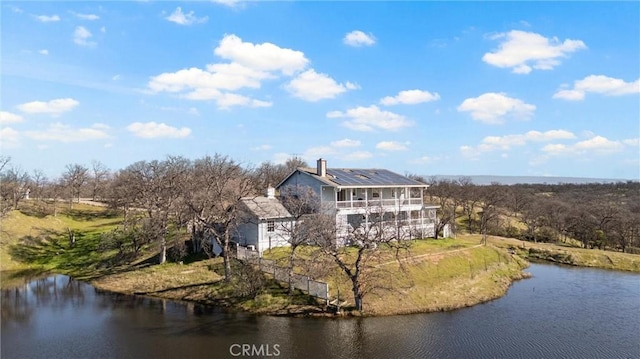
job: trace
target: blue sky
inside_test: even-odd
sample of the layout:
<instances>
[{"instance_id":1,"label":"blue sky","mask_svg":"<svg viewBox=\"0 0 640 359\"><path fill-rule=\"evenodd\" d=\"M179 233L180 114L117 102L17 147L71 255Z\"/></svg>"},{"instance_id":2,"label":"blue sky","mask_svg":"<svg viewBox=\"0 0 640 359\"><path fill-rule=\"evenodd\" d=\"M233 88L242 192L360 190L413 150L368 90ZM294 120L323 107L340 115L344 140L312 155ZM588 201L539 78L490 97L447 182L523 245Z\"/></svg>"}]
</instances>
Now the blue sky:
<instances>
[{"instance_id":1,"label":"blue sky","mask_svg":"<svg viewBox=\"0 0 640 359\"><path fill-rule=\"evenodd\" d=\"M168 154L195 158L220 152L251 166L265 161L282 162L294 154L312 163L319 157L327 158L329 167L385 168L401 173L471 175L536 175L638 179L640 164L640 5L636 2L597 3L551 2L522 3L500 2L215 2L40 1L1 3L1 101L0 134L2 154L26 170L40 169L53 177L63 172L65 164L100 161L115 170L139 160L161 159Z\"/></svg>"}]
</instances>

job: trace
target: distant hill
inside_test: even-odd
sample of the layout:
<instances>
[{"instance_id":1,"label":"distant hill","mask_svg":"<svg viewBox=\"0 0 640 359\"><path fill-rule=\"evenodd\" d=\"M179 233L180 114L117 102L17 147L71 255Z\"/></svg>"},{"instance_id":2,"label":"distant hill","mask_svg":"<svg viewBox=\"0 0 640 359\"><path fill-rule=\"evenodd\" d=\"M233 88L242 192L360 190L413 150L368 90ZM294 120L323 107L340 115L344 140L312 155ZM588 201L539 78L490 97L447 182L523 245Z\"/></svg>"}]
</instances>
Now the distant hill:
<instances>
[{"instance_id":1,"label":"distant hill","mask_svg":"<svg viewBox=\"0 0 640 359\"><path fill-rule=\"evenodd\" d=\"M552 184L569 183L576 184L599 183L608 183L625 182L630 179L616 179L594 178L566 177L525 176L504 176L482 175L473 175L469 176L459 175L438 175L432 176L424 175L423 177L428 180L434 177L437 179L446 179L453 180L458 179L461 177L469 177L475 185L487 185L493 182L506 185L519 184ZM633 181L638 181L638 179L634 179Z\"/></svg>"}]
</instances>

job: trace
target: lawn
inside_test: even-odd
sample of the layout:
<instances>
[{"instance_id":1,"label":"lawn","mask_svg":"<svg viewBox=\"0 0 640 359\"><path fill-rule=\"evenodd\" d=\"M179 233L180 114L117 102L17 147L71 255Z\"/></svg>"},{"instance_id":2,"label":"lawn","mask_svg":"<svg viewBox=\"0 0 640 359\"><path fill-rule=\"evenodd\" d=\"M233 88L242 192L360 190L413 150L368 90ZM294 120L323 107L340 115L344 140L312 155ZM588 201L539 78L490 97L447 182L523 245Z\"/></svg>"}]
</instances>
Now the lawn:
<instances>
[{"instance_id":1,"label":"lawn","mask_svg":"<svg viewBox=\"0 0 640 359\"><path fill-rule=\"evenodd\" d=\"M0 233L0 270L2 274L2 283L3 287L13 278L25 273L52 271L60 273L71 274L80 279L93 274L98 270L97 265L106 260L112 253L99 252L97 249L101 234L109 231L116 227L122 220L121 216L104 208L76 204L73 210L59 209L57 216L39 214L34 210L33 203L23 203L21 210L11 212L1 221L2 229ZM69 239L69 230L76 241L72 244Z\"/></svg>"}]
</instances>

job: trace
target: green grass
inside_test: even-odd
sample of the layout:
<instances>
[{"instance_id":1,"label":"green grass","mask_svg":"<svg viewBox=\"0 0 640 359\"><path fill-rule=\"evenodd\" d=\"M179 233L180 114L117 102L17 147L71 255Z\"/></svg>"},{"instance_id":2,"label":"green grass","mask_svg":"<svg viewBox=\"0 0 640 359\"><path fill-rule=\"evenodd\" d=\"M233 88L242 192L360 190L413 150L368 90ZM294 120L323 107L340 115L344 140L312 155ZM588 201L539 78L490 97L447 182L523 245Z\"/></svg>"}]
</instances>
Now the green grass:
<instances>
[{"instance_id":1,"label":"green grass","mask_svg":"<svg viewBox=\"0 0 640 359\"><path fill-rule=\"evenodd\" d=\"M110 231L123 219L116 214L103 208L84 205L75 205L73 210L65 210L61 208L57 216L47 215L40 215L34 212L31 204L27 202L20 211L11 211L1 222L2 228L0 235L0 269L3 273L2 287L9 282L10 277L18 277L19 273L28 273L50 271L72 275L79 279L90 277L107 270L109 257L115 253L97 251L101 234ZM75 243L71 245L68 234L69 229L75 236Z\"/></svg>"}]
</instances>

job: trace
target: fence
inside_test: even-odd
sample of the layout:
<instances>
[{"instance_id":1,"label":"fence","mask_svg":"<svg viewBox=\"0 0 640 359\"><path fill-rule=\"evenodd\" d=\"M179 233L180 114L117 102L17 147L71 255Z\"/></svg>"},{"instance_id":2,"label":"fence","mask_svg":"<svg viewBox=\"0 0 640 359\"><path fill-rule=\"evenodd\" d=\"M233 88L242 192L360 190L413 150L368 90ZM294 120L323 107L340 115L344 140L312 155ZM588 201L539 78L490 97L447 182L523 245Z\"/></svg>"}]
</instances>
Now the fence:
<instances>
[{"instance_id":1,"label":"fence","mask_svg":"<svg viewBox=\"0 0 640 359\"><path fill-rule=\"evenodd\" d=\"M258 252L250 250L250 249L238 246L236 254L237 259L250 262L257 265L261 271L273 275L275 280L286 283L291 282L291 285L295 288L307 292L309 295L317 297L321 299L329 300L329 292L328 283L317 281L310 278L310 277L294 273L293 274L290 281L288 268L278 266L275 261L261 258Z\"/></svg>"}]
</instances>

